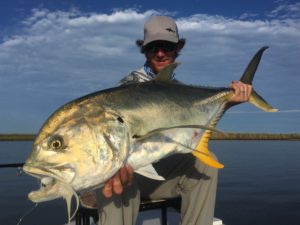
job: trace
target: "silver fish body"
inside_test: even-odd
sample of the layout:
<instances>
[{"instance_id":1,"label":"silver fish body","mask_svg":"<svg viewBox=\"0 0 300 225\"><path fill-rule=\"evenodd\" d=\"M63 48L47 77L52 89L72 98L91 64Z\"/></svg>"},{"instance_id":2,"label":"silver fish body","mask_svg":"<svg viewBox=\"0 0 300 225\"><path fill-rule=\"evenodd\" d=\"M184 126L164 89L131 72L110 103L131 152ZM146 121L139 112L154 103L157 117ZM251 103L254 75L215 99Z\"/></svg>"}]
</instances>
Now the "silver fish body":
<instances>
[{"instance_id":1,"label":"silver fish body","mask_svg":"<svg viewBox=\"0 0 300 225\"><path fill-rule=\"evenodd\" d=\"M69 205L71 197L77 193L93 189L102 185L120 169L125 163L129 163L137 172L146 166L168 155L176 153L192 153L200 160L209 165L221 168L222 165L215 161L208 150L207 144L211 133L224 112L226 104L232 93L229 88L214 88L190 86L170 81L172 73L176 66L175 64L166 68L158 75L158 79L147 82L134 84L108 89L85 96L68 103L60 108L50 116L41 129L33 145L33 149L23 168L25 172L41 180L42 186L39 190L30 193L29 198L35 202L45 201L61 197L65 197ZM253 58L241 79L245 83L251 83L262 54L266 48L262 48ZM251 103L266 111L277 111L270 106L254 91L250 99Z\"/></svg>"},{"instance_id":2,"label":"silver fish body","mask_svg":"<svg viewBox=\"0 0 300 225\"><path fill-rule=\"evenodd\" d=\"M172 135L169 142L174 149L178 142L191 147L187 142L192 142L192 129L186 129L176 128L159 132L147 138L138 139L157 129L184 126L191 126L197 124L205 126L209 126L215 115L222 112L230 89L212 89L187 86L180 84L157 82L148 82L110 89L92 94L69 103L53 114L43 127L34 143L32 154L27 160L23 170L33 175L43 173L47 176L52 176L57 180L61 180L72 185L73 190L78 191L98 186L102 184L116 172L132 154L145 150L148 142L157 142L156 148L152 146L151 149L156 152L167 140L168 133ZM158 156L153 159L148 159L143 162L143 158L139 160L143 163L134 162L134 168L156 161L165 156L165 152L158 152ZM186 134L186 138L181 138Z\"/></svg>"}]
</instances>

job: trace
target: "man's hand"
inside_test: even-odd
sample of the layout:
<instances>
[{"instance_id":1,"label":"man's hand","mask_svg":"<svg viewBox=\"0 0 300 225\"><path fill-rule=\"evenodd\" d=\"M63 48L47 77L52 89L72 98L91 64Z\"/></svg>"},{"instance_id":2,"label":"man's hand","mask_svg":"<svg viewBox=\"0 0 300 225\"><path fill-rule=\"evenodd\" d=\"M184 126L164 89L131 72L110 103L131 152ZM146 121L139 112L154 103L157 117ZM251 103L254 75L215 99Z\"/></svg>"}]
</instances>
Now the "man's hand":
<instances>
[{"instance_id":1,"label":"man's hand","mask_svg":"<svg viewBox=\"0 0 300 225\"><path fill-rule=\"evenodd\" d=\"M232 81L230 88L232 88L233 92L233 94L229 99L229 105L239 104L240 103L248 101L252 91L252 86L241 82L239 81Z\"/></svg>"},{"instance_id":2,"label":"man's hand","mask_svg":"<svg viewBox=\"0 0 300 225\"><path fill-rule=\"evenodd\" d=\"M126 165L120 169L112 178L107 181L102 189L103 196L104 195L106 198L110 198L112 195L114 193L119 195L123 193L123 189L127 186L131 185L133 180L133 170L130 165Z\"/></svg>"}]
</instances>

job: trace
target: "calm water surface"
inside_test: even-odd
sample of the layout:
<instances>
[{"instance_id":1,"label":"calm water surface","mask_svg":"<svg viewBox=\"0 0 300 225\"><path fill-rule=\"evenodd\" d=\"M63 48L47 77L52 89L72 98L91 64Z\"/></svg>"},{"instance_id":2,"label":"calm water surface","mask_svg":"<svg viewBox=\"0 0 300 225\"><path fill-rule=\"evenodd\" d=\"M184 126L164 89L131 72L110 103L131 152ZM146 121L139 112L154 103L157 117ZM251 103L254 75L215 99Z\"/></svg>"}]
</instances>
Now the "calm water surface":
<instances>
[{"instance_id":1,"label":"calm water surface","mask_svg":"<svg viewBox=\"0 0 300 225\"><path fill-rule=\"evenodd\" d=\"M219 159L225 164L225 168L220 172L216 211L216 216L220 216L227 225L300 225L300 141L215 141L212 148L217 155Z\"/></svg>"},{"instance_id":2,"label":"calm water surface","mask_svg":"<svg viewBox=\"0 0 300 225\"><path fill-rule=\"evenodd\" d=\"M210 144L210 149L215 152L221 162L225 164L225 168L220 171L215 216L222 219L226 225L300 225L300 141L212 141ZM36 180L26 175L17 176L17 169L0 169L0 224L7 225L16 225L19 219L26 210L30 209L33 205L27 198L27 193L34 189L39 188ZM22 225L60 225L66 223L66 207L63 200L55 200L53 201L39 204L39 206L23 220ZM0 164L9 163L23 162L29 153L31 148L31 142L0 142ZM154 218L158 214L149 216Z\"/></svg>"}]
</instances>

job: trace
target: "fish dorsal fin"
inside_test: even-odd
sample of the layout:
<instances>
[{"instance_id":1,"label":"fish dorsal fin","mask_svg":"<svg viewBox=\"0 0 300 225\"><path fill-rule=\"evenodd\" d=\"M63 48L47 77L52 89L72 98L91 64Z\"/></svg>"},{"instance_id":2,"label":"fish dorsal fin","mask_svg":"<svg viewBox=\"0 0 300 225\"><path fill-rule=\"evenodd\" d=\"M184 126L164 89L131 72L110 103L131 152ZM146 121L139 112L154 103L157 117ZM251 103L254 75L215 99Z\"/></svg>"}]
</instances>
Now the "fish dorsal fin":
<instances>
[{"instance_id":1,"label":"fish dorsal fin","mask_svg":"<svg viewBox=\"0 0 300 225\"><path fill-rule=\"evenodd\" d=\"M167 66L158 73L155 79L155 80L160 81L162 81L167 82L172 81L174 71L176 68L180 63L176 62L173 63Z\"/></svg>"},{"instance_id":2,"label":"fish dorsal fin","mask_svg":"<svg viewBox=\"0 0 300 225\"><path fill-rule=\"evenodd\" d=\"M218 162L213 156L210 152L208 148L208 143L212 133L212 131L208 130L207 129L199 141L195 149L192 153L196 158L205 164L211 167L220 169L224 167L224 165Z\"/></svg>"},{"instance_id":3,"label":"fish dorsal fin","mask_svg":"<svg viewBox=\"0 0 300 225\"><path fill-rule=\"evenodd\" d=\"M150 165L148 165L144 167L142 167L134 171L134 172L146 177L151 178L149 179L160 180L165 180L162 176L158 175L158 174L152 165L151 163Z\"/></svg>"}]
</instances>

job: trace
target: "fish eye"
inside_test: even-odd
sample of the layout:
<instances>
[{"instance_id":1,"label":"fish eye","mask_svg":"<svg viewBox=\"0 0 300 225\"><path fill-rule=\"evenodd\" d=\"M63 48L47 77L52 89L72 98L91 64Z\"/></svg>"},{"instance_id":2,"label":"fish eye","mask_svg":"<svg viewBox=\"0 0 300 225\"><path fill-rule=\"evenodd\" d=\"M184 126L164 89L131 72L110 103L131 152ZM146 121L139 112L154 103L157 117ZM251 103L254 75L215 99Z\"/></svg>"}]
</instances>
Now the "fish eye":
<instances>
[{"instance_id":1,"label":"fish eye","mask_svg":"<svg viewBox=\"0 0 300 225\"><path fill-rule=\"evenodd\" d=\"M64 142L63 137L59 136L53 136L49 141L48 143L48 147L54 150L60 150L64 148L65 146L64 147Z\"/></svg>"}]
</instances>

